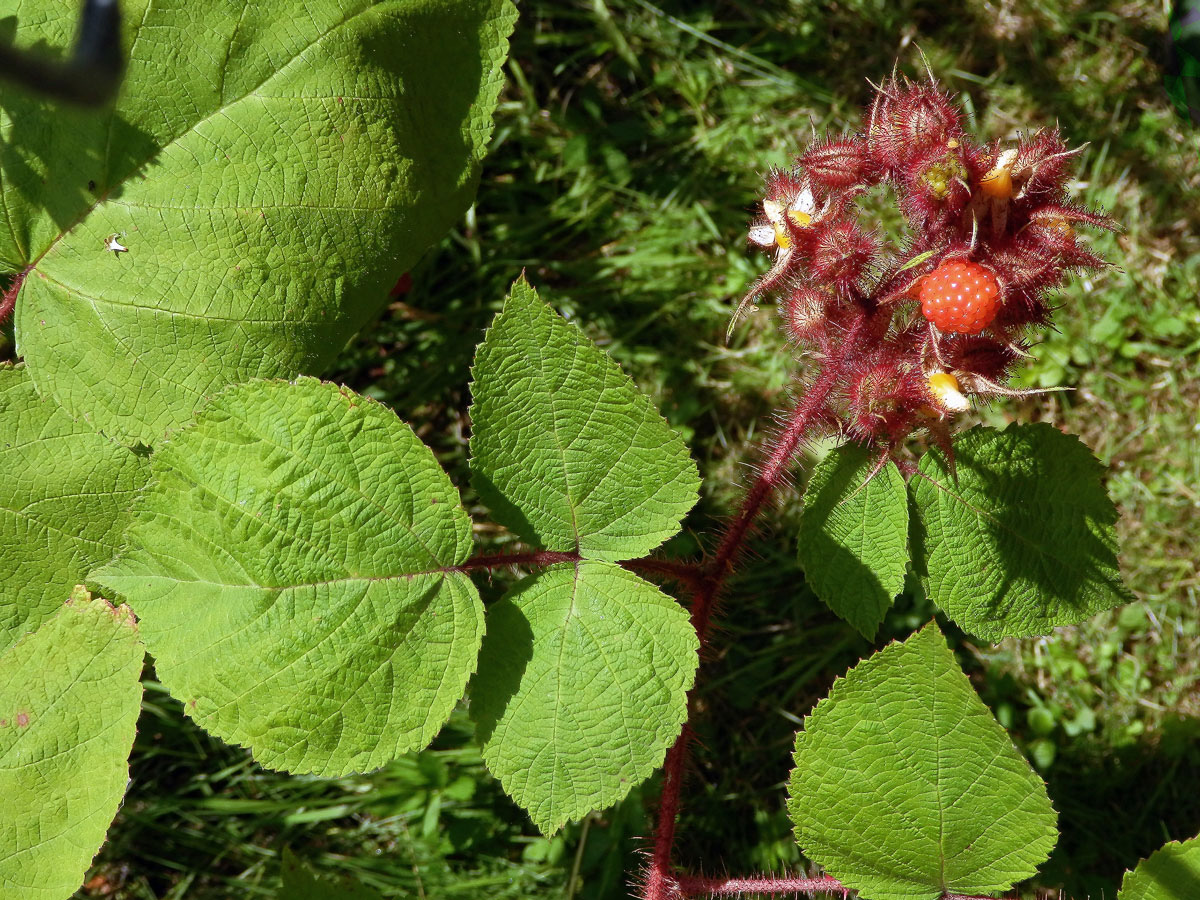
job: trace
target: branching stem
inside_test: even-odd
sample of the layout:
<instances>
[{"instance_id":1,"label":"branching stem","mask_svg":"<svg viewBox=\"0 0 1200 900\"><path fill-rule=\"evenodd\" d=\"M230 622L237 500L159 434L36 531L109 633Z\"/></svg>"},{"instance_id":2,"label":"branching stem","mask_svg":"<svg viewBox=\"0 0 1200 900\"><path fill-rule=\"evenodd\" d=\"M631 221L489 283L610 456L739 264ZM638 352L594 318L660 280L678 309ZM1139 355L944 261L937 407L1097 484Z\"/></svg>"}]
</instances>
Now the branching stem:
<instances>
[{"instance_id":1,"label":"branching stem","mask_svg":"<svg viewBox=\"0 0 1200 900\"><path fill-rule=\"evenodd\" d=\"M793 408L782 429L768 445L768 453L756 479L747 492L737 516L727 525L717 550L703 570L703 575L693 592L691 619L703 651L707 644L707 635L714 604L743 551L745 540L767 500L786 478L795 454L825 413L828 396L837 378L838 367L827 365ZM690 726L686 723L664 761L664 778L651 860L643 888L642 900L675 900L681 896L681 882L672 875L671 860L682 780L692 733ZM689 723L694 712L694 688L689 697Z\"/></svg>"}]
</instances>

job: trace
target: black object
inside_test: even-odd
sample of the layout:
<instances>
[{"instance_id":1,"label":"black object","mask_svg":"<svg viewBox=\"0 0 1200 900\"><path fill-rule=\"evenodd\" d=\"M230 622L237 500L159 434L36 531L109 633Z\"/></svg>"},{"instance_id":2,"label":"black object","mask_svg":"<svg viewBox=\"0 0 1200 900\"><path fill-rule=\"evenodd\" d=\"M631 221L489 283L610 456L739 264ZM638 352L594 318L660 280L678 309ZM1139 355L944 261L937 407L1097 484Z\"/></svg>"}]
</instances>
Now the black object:
<instances>
[{"instance_id":1,"label":"black object","mask_svg":"<svg viewBox=\"0 0 1200 900\"><path fill-rule=\"evenodd\" d=\"M12 47L0 46L0 77L47 96L79 105L94 106L106 103L116 95L124 69L124 61L120 41L120 14L118 0L85 0L73 52L70 58L62 62L49 59L35 52L18 50Z\"/></svg>"}]
</instances>

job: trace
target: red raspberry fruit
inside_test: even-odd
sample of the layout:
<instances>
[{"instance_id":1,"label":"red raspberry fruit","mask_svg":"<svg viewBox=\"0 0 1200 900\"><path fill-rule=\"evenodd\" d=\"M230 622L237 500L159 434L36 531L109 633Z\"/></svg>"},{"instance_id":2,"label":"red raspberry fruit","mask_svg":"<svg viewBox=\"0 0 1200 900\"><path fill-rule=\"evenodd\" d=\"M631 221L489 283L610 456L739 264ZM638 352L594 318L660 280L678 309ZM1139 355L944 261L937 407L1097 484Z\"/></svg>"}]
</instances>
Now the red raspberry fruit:
<instances>
[{"instance_id":1,"label":"red raspberry fruit","mask_svg":"<svg viewBox=\"0 0 1200 900\"><path fill-rule=\"evenodd\" d=\"M918 291L923 315L943 332L977 334L992 323L999 310L1000 285L995 277L981 265L966 260L943 261L937 268L922 279Z\"/></svg>"}]
</instances>

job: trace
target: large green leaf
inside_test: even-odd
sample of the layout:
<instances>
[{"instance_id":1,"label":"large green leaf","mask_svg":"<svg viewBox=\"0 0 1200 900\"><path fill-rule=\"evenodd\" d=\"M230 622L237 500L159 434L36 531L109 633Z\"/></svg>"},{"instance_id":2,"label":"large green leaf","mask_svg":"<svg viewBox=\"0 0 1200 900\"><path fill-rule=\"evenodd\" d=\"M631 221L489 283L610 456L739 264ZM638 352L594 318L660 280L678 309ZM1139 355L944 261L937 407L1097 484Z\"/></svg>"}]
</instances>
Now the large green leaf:
<instances>
[{"instance_id":1,"label":"large green leaf","mask_svg":"<svg viewBox=\"0 0 1200 900\"><path fill-rule=\"evenodd\" d=\"M501 81L500 69L516 10L508 0L211 0L195 3L124 3L129 67L120 99L112 111L64 110L0 84L0 167L5 215L0 222L0 265L24 276L16 316L17 340L39 390L108 434L153 444L189 418L204 396L231 382L320 370L385 302L389 285L466 209L474 193ZM19 45L70 43L79 6L75 0L22 0L9 5ZM104 248L113 233L129 251L118 256Z\"/></svg>"},{"instance_id":2,"label":"large green leaf","mask_svg":"<svg viewBox=\"0 0 1200 900\"><path fill-rule=\"evenodd\" d=\"M923 567L928 595L963 628L987 640L1048 633L1055 626L1072 624L1132 599L1119 574L1113 525L1118 515L1104 488L1102 465L1079 440L1045 423L1010 426L1002 432L978 426L955 439L956 481L941 454L930 452L922 459L918 475L909 482L915 507L914 557Z\"/></svg>"},{"instance_id":3,"label":"large green leaf","mask_svg":"<svg viewBox=\"0 0 1200 900\"><path fill-rule=\"evenodd\" d=\"M128 756L133 742L142 692L139 678L145 653L128 607L115 608L78 590L54 616L0 655L0 794L5 802L0 821L0 900L64 900L75 893L117 810L128 780Z\"/></svg>"},{"instance_id":4,"label":"large green leaf","mask_svg":"<svg viewBox=\"0 0 1200 900\"><path fill-rule=\"evenodd\" d=\"M1194 900L1200 896L1200 837L1185 841L1168 843L1140 862L1134 870L1126 872L1116 900Z\"/></svg>"},{"instance_id":5,"label":"large green leaf","mask_svg":"<svg viewBox=\"0 0 1200 900\"><path fill-rule=\"evenodd\" d=\"M806 491L804 511L799 532L798 554L808 582L817 596L866 637L871 640L896 596L902 590L908 559L908 495L904 480L894 463L889 463L866 482L874 467L871 453L861 447L850 445L836 449L814 469Z\"/></svg>"},{"instance_id":6,"label":"large green leaf","mask_svg":"<svg viewBox=\"0 0 1200 900\"><path fill-rule=\"evenodd\" d=\"M794 769L789 784L789 811L806 854L846 885L872 900L934 900L944 892L974 894L1003 890L1035 873L1036 866L1046 859L1056 840L1056 816L1042 783L975 693L935 624L931 623L905 642L892 644L856 666L811 713L797 737Z\"/></svg>"},{"instance_id":7,"label":"large green leaf","mask_svg":"<svg viewBox=\"0 0 1200 900\"><path fill-rule=\"evenodd\" d=\"M451 712L475 666L483 630L483 607L469 577L454 569L471 549L470 523L448 478L408 426L383 406L331 384L303 378L296 382L251 382L225 390L200 416L197 424L165 444L152 458L153 482L136 507L127 553L92 576L134 606L160 679L197 722L225 740L247 746L264 766L332 775L375 768L429 741Z\"/></svg>"},{"instance_id":8,"label":"large green leaf","mask_svg":"<svg viewBox=\"0 0 1200 900\"><path fill-rule=\"evenodd\" d=\"M544 833L552 833L568 821L618 801L659 766L686 718L687 696L697 665L698 640L684 609L649 583L609 562L587 561L552 566L520 582L488 612L488 632L471 690L471 716L478 722L485 763Z\"/></svg>"},{"instance_id":9,"label":"large green leaf","mask_svg":"<svg viewBox=\"0 0 1200 900\"><path fill-rule=\"evenodd\" d=\"M10 645L26 632L34 630L57 609L92 567L109 561L116 554L135 494L145 483L149 465L135 454L72 420L52 401L39 398L24 367L0 366L0 472L6 473L0 480L0 650Z\"/></svg>"},{"instance_id":10,"label":"large green leaf","mask_svg":"<svg viewBox=\"0 0 1200 900\"><path fill-rule=\"evenodd\" d=\"M610 358L574 326L568 324L544 304L523 277L515 283L503 309L477 352L474 367L471 451L474 484L496 519L532 543L556 551L577 551L586 558L620 560L641 556L677 532L682 518L698 499L699 476L681 438L671 429L652 404Z\"/></svg>"}]
</instances>

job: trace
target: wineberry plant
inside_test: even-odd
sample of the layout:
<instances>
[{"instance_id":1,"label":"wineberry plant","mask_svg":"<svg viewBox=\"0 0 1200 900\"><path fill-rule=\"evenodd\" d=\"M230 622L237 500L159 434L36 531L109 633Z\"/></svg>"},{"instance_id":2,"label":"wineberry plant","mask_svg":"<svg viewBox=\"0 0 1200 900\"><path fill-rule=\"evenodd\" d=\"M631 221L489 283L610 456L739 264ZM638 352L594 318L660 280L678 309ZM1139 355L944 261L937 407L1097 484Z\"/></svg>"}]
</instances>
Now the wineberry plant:
<instances>
[{"instance_id":1,"label":"wineberry plant","mask_svg":"<svg viewBox=\"0 0 1200 900\"><path fill-rule=\"evenodd\" d=\"M616 362L542 298L522 272L476 349L470 384L470 489L518 548L481 553L460 491L410 425L381 403L317 376L385 301L388 289L473 199L516 10L507 0L174 4L145 1L125 5L126 80L112 109L68 111L9 87L0 91L0 257L20 362L0 366L0 737L0 898L68 898L79 886L124 796L145 656L192 722L273 770L324 777L371 771L430 745L458 705L466 703L488 771L545 835L617 802L662 770L645 868L629 876L641 899L855 891L868 900L992 897L1035 875L1056 841L1056 814L1042 782L977 695L935 619L857 664L814 707L796 737L786 803L801 849L823 875L719 877L679 869L672 854L697 709L693 691L718 615L737 615L728 578L748 558L760 512L789 485L802 449L820 440L834 446L808 477L795 551L817 596L869 640L907 580L921 587L947 620L980 640L1046 634L1127 601L1101 465L1080 441L1046 424L959 428L972 406L1022 394L1008 383L1053 317L1053 292L1077 272L1111 265L1088 249L1087 231L1114 224L1068 198L1074 152L1051 127L1010 142L979 142L935 79L892 76L879 87L860 134L814 139L792 169L770 173L748 238L770 261L732 319L772 298L795 355L793 400L765 442L739 509L696 560L661 554L699 498L701 476L685 442ZM1194 897L1200 841L1167 845L1126 877L1124 900ZM17 4L17 44L62 46L71 39L73 3L31 0ZM895 202L906 224L901 242L873 228L864 200ZM285 858L284 895L307 877ZM503 595L485 605L479 579L497 580Z\"/></svg>"}]
</instances>

